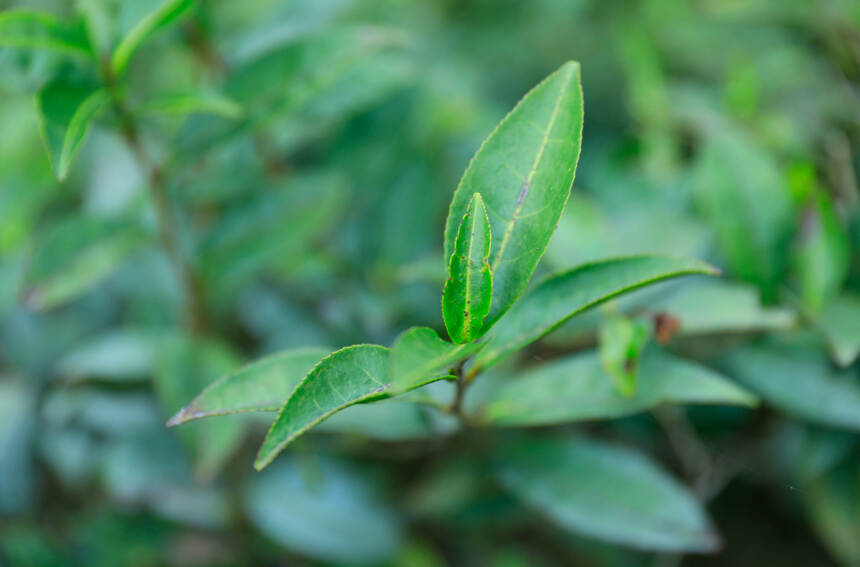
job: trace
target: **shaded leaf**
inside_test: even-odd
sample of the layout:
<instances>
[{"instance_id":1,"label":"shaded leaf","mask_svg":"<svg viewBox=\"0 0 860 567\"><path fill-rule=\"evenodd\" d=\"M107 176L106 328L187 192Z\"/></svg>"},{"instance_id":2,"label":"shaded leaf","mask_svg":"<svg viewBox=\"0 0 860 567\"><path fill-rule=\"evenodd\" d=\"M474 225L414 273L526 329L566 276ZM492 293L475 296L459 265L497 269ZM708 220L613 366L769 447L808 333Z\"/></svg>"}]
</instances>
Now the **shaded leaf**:
<instances>
[{"instance_id":1,"label":"shaded leaf","mask_svg":"<svg viewBox=\"0 0 860 567\"><path fill-rule=\"evenodd\" d=\"M207 417L243 412L276 412L290 396L296 386L319 361L330 353L331 349L326 348L309 347L285 351L262 358L214 381L168 421L168 427Z\"/></svg>"},{"instance_id":2,"label":"shaded leaf","mask_svg":"<svg viewBox=\"0 0 860 567\"><path fill-rule=\"evenodd\" d=\"M454 431L459 427L456 418L419 404L405 401L400 398L383 400L370 404L357 404L335 414L318 425L315 430L362 437L375 440L392 441L431 439Z\"/></svg>"},{"instance_id":3,"label":"shaded leaf","mask_svg":"<svg viewBox=\"0 0 860 567\"><path fill-rule=\"evenodd\" d=\"M627 449L581 440L532 438L518 443L499 458L496 472L503 487L565 529L602 540L648 550L705 552L714 551L719 545L719 538L701 506L690 492L643 455Z\"/></svg>"},{"instance_id":4,"label":"shaded leaf","mask_svg":"<svg viewBox=\"0 0 860 567\"><path fill-rule=\"evenodd\" d=\"M390 377L392 395L412 389L421 384L422 380L447 373L448 368L458 363L480 350L482 345L478 343L463 345L456 345L443 340L433 329L426 327L414 327L401 334L392 345Z\"/></svg>"},{"instance_id":5,"label":"shaded leaf","mask_svg":"<svg viewBox=\"0 0 860 567\"><path fill-rule=\"evenodd\" d=\"M454 250L458 227L474 194L480 192L486 205L493 240L489 261L494 284L492 303L485 325L488 329L509 309L526 287L554 231L570 194L579 155L583 115L583 103L578 62L568 62L530 91L502 121L484 142L473 158L454 195L446 222L445 235L445 258L450 258Z\"/></svg>"},{"instance_id":6,"label":"shaded leaf","mask_svg":"<svg viewBox=\"0 0 860 567\"><path fill-rule=\"evenodd\" d=\"M161 30L175 23L189 12L196 4L194 0L164 0L158 8L148 14L131 29L116 48L111 56L110 65L112 72L118 75L124 72L131 58L142 43Z\"/></svg>"},{"instance_id":7,"label":"shaded leaf","mask_svg":"<svg viewBox=\"0 0 860 567\"><path fill-rule=\"evenodd\" d=\"M846 565L860 565L860 505L860 478L857 473L858 464L854 458L844 465L806 484L802 493L807 507L812 525L822 541L836 558Z\"/></svg>"},{"instance_id":8,"label":"shaded leaf","mask_svg":"<svg viewBox=\"0 0 860 567\"><path fill-rule=\"evenodd\" d=\"M83 26L78 23L71 23L65 22L46 12L23 10L6 10L0 14L0 47L14 47L38 49L44 49L64 54L87 57L92 57L93 53L86 36Z\"/></svg>"},{"instance_id":9,"label":"shaded leaf","mask_svg":"<svg viewBox=\"0 0 860 567\"><path fill-rule=\"evenodd\" d=\"M508 426L540 425L585 420L612 419L637 413L665 404L716 404L753 406L757 403L756 398L717 373L703 366L650 348L642 358L636 390L631 397L624 396L615 391L600 363L597 353L591 352L567 357L519 374L513 379L500 385L479 401L475 413L478 421L487 425Z\"/></svg>"},{"instance_id":10,"label":"shaded leaf","mask_svg":"<svg viewBox=\"0 0 860 567\"><path fill-rule=\"evenodd\" d=\"M85 138L93 121L110 101L110 96L106 89L92 89L59 81L51 83L42 89L36 96L36 103L39 116L41 134L51 157L56 177L61 181L67 178L73 159Z\"/></svg>"},{"instance_id":11,"label":"shaded leaf","mask_svg":"<svg viewBox=\"0 0 860 567\"><path fill-rule=\"evenodd\" d=\"M481 336L485 318L490 310L492 298L492 277L488 262L492 237L490 231L489 221L480 193L474 193L460 224L448 268L448 277L443 290L442 304L443 318L450 337L456 343L467 343Z\"/></svg>"},{"instance_id":12,"label":"shaded leaf","mask_svg":"<svg viewBox=\"0 0 860 567\"><path fill-rule=\"evenodd\" d=\"M548 333L575 315L599 303L622 293L656 282L683 275L717 273L713 267L697 260L655 256L635 256L623 258L616 258L584 265L546 279L520 300L490 333L487 346L480 352L470 373L490 366Z\"/></svg>"},{"instance_id":13,"label":"shaded leaf","mask_svg":"<svg viewBox=\"0 0 860 567\"><path fill-rule=\"evenodd\" d=\"M242 114L242 108L233 100L223 95L217 93L200 91L196 92L188 92L161 94L146 101L139 106L137 110L140 114L172 115L208 114L230 119L239 118Z\"/></svg>"},{"instance_id":14,"label":"shaded leaf","mask_svg":"<svg viewBox=\"0 0 860 567\"><path fill-rule=\"evenodd\" d=\"M771 405L787 413L811 422L833 427L860 430L860 383L855 375L849 372L838 374L831 370L828 360L813 350L795 347L758 346L741 348L727 356L726 371Z\"/></svg>"}]
</instances>

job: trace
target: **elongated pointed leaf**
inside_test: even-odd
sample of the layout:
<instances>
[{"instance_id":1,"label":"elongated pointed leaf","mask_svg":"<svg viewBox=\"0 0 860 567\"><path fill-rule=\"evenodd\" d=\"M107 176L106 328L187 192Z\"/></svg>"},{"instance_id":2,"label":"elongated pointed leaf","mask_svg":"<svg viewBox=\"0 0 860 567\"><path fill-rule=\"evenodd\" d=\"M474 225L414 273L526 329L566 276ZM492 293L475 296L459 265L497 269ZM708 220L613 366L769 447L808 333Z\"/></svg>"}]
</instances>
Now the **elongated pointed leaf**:
<instances>
[{"instance_id":1,"label":"elongated pointed leaf","mask_svg":"<svg viewBox=\"0 0 860 567\"><path fill-rule=\"evenodd\" d=\"M697 274L717 274L716 269L698 260L646 255L611 259L584 265L545 280L525 296L492 331L487 345L476 358L474 371L491 366L506 356L538 339L566 321L571 317L601 302L623 293L649 284L684 275Z\"/></svg>"},{"instance_id":2,"label":"elongated pointed leaf","mask_svg":"<svg viewBox=\"0 0 860 567\"><path fill-rule=\"evenodd\" d=\"M442 373L447 374L446 370L478 351L482 347L481 343L458 345L443 341L433 329L426 327L415 327L398 336L392 347L390 377L392 395L412 389L420 385L426 380L432 379Z\"/></svg>"},{"instance_id":3,"label":"elongated pointed leaf","mask_svg":"<svg viewBox=\"0 0 860 567\"><path fill-rule=\"evenodd\" d=\"M169 420L167 425L172 426L207 417L243 412L273 412L278 410L300 382L317 362L330 353L331 349L312 347L286 351L266 357L243 367L231 374L222 377L211 384Z\"/></svg>"},{"instance_id":4,"label":"elongated pointed leaf","mask_svg":"<svg viewBox=\"0 0 860 567\"><path fill-rule=\"evenodd\" d=\"M460 224L448 270L449 276L444 287L442 303L444 321L450 337L456 343L467 343L480 336L484 324L484 320L490 311L492 296L492 277L488 263L492 236L490 230L489 220L480 193L475 193Z\"/></svg>"},{"instance_id":5,"label":"elongated pointed leaf","mask_svg":"<svg viewBox=\"0 0 860 567\"><path fill-rule=\"evenodd\" d=\"M75 56L92 57L93 53L86 36L83 26L77 23L67 23L46 12L23 10L6 10L0 14L0 47L16 47L34 49L43 49Z\"/></svg>"},{"instance_id":6,"label":"elongated pointed leaf","mask_svg":"<svg viewBox=\"0 0 860 567\"><path fill-rule=\"evenodd\" d=\"M390 349L381 346L364 344L351 346L341 349L320 361L299 384L284 404L276 420L271 427L257 456L254 467L260 470L267 466L292 441L307 430L336 412L358 403L387 398L390 394L391 385L389 381ZM428 380L420 380L416 386L426 384Z\"/></svg>"},{"instance_id":7,"label":"elongated pointed leaf","mask_svg":"<svg viewBox=\"0 0 860 567\"><path fill-rule=\"evenodd\" d=\"M700 504L690 492L646 457L628 449L581 440L530 438L518 443L502 455L497 466L497 474L503 486L527 504L565 529L602 540L651 550L704 552L713 551L719 544L719 538Z\"/></svg>"},{"instance_id":8,"label":"elongated pointed leaf","mask_svg":"<svg viewBox=\"0 0 860 567\"><path fill-rule=\"evenodd\" d=\"M726 362L726 371L762 398L767 403L789 414L808 421L831 427L860 431L860 385L855 374L848 371L837 373L832 370L828 360L816 351L805 348L776 346L744 347L730 354Z\"/></svg>"},{"instance_id":9,"label":"elongated pointed leaf","mask_svg":"<svg viewBox=\"0 0 860 567\"><path fill-rule=\"evenodd\" d=\"M493 239L489 261L494 280L492 306L484 325L488 328L508 310L525 288L539 261L558 222L570 194L579 155L583 115L583 103L578 62L568 62L529 92L488 137L473 158L454 195L446 222L445 235L445 258L449 258L454 251L458 227L475 192L481 193L488 213Z\"/></svg>"},{"instance_id":10,"label":"elongated pointed leaf","mask_svg":"<svg viewBox=\"0 0 860 567\"><path fill-rule=\"evenodd\" d=\"M110 65L113 72L120 75L126 68L131 58L140 45L155 33L176 22L190 11L195 5L195 0L165 0L157 9L150 13L134 26L123 39L112 54Z\"/></svg>"},{"instance_id":11,"label":"elongated pointed leaf","mask_svg":"<svg viewBox=\"0 0 860 567\"><path fill-rule=\"evenodd\" d=\"M220 93L202 92L190 92L172 93L159 95L143 103L138 110L141 114L173 115L207 114L229 119L236 119L242 115L242 108L234 101Z\"/></svg>"},{"instance_id":12,"label":"elongated pointed leaf","mask_svg":"<svg viewBox=\"0 0 860 567\"><path fill-rule=\"evenodd\" d=\"M711 404L753 406L758 402L755 397L714 371L700 365L651 349L644 355L640 365L637 386L634 394L628 397L616 392L602 367L597 352L579 354L546 364L532 371L525 372L488 394L475 411L476 419L479 423L497 426L533 426L586 420L613 419L638 413L667 403L686 404Z\"/></svg>"},{"instance_id":13,"label":"elongated pointed leaf","mask_svg":"<svg viewBox=\"0 0 860 567\"><path fill-rule=\"evenodd\" d=\"M42 136L49 152L56 177L61 181L67 178L73 159L85 138L93 121L110 100L109 94L104 88L96 90L60 82L50 84L37 94L36 101Z\"/></svg>"}]
</instances>

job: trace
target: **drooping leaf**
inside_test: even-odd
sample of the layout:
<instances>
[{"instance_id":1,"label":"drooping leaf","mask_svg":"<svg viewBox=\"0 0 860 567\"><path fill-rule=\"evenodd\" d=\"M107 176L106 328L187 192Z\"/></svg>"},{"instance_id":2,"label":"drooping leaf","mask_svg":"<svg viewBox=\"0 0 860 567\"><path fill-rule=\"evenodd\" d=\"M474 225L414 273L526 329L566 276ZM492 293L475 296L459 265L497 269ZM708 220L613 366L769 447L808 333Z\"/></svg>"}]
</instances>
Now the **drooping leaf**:
<instances>
[{"instance_id":1,"label":"drooping leaf","mask_svg":"<svg viewBox=\"0 0 860 567\"><path fill-rule=\"evenodd\" d=\"M447 369L470 356L482 348L482 343L456 345L443 340L433 329L426 327L415 327L404 332L396 339L392 347L390 377L392 395L415 388L424 379L435 377L442 373L447 374Z\"/></svg>"},{"instance_id":2,"label":"drooping leaf","mask_svg":"<svg viewBox=\"0 0 860 567\"><path fill-rule=\"evenodd\" d=\"M276 420L272 425L257 456L254 467L260 470L270 464L281 451L298 436L336 412L358 403L384 398L390 394L391 385L389 381L390 350L382 346L365 344L343 348L320 361L298 385L282 407ZM426 384L429 380L422 378L415 386ZM438 376L433 379L440 379L445 376Z\"/></svg>"},{"instance_id":3,"label":"drooping leaf","mask_svg":"<svg viewBox=\"0 0 860 567\"><path fill-rule=\"evenodd\" d=\"M44 49L64 54L90 58L94 55L83 26L78 23L65 22L46 12L10 9L0 13L0 47L15 47L35 49Z\"/></svg>"},{"instance_id":4,"label":"drooping leaf","mask_svg":"<svg viewBox=\"0 0 860 567\"><path fill-rule=\"evenodd\" d=\"M212 383L168 421L168 426L175 426L194 420L212 416L224 415L241 412L273 412L278 410L289 397L297 385L307 374L314 365L330 353L332 349L310 347L286 351L268 356L245 366L235 372L222 377Z\"/></svg>"},{"instance_id":5,"label":"drooping leaf","mask_svg":"<svg viewBox=\"0 0 860 567\"><path fill-rule=\"evenodd\" d=\"M718 272L712 267L698 260L656 256L633 256L602 261L584 265L546 279L521 299L490 333L487 346L478 354L471 372L491 366L506 356L538 339L563 323L576 314L612 297L639 287L671 278L691 274L714 274Z\"/></svg>"},{"instance_id":6,"label":"drooping leaf","mask_svg":"<svg viewBox=\"0 0 860 567\"><path fill-rule=\"evenodd\" d=\"M50 154L56 177L62 182L68 175L73 159L84 140L92 123L110 100L110 96L106 89L93 89L58 81L45 86L35 97L39 116L41 134Z\"/></svg>"},{"instance_id":7,"label":"drooping leaf","mask_svg":"<svg viewBox=\"0 0 860 567\"><path fill-rule=\"evenodd\" d=\"M242 109L236 102L222 94L202 91L172 93L159 95L148 100L141 104L137 110L140 114L163 115L176 115L207 114L229 119L239 118L242 114Z\"/></svg>"},{"instance_id":8,"label":"drooping leaf","mask_svg":"<svg viewBox=\"0 0 860 567\"><path fill-rule=\"evenodd\" d=\"M528 438L516 444L498 459L497 475L503 486L529 506L564 528L586 536L648 550L707 552L715 550L719 544L719 538L697 499L679 483L646 457L631 450L584 440L569 440L545 438Z\"/></svg>"},{"instance_id":9,"label":"drooping leaf","mask_svg":"<svg viewBox=\"0 0 860 567\"><path fill-rule=\"evenodd\" d=\"M146 231L138 224L131 221L107 221L86 217L72 217L51 230L38 245L30 262L25 291L28 303L39 308L49 308L70 300L83 293L104 278L146 240Z\"/></svg>"},{"instance_id":10,"label":"drooping leaf","mask_svg":"<svg viewBox=\"0 0 860 567\"><path fill-rule=\"evenodd\" d=\"M400 544L401 534L394 511L380 498L369 481L360 471L344 462L321 456L285 459L259 475L255 475L245 495L245 503L249 519L260 531L288 549L323 561L341 564L372 564L385 563L392 558Z\"/></svg>"},{"instance_id":11,"label":"drooping leaf","mask_svg":"<svg viewBox=\"0 0 860 567\"><path fill-rule=\"evenodd\" d=\"M444 287L442 302L444 321L450 337L456 343L467 343L479 337L482 333L485 318L490 311L492 296L492 277L488 263L492 238L489 221L480 193L475 192L469 204L467 210L459 225L457 236L448 269L448 279Z\"/></svg>"},{"instance_id":12,"label":"drooping leaf","mask_svg":"<svg viewBox=\"0 0 860 567\"><path fill-rule=\"evenodd\" d=\"M705 367L650 348L642 358L635 393L629 397L616 392L606 375L596 351L567 357L519 374L513 379L487 394L474 411L479 423L497 426L530 426L587 420L612 419L634 414L665 404L708 404L754 406L756 398L717 373Z\"/></svg>"},{"instance_id":13,"label":"drooping leaf","mask_svg":"<svg viewBox=\"0 0 860 567\"><path fill-rule=\"evenodd\" d=\"M116 48L111 57L110 65L113 72L118 75L124 72L131 58L142 43L161 30L175 23L188 13L196 4L194 0L164 0L158 8L148 14L131 29Z\"/></svg>"},{"instance_id":14,"label":"drooping leaf","mask_svg":"<svg viewBox=\"0 0 860 567\"><path fill-rule=\"evenodd\" d=\"M860 314L860 297L849 293L845 293L828 302L815 319L815 324L828 341L833 359L842 367L848 367L855 361L860 353Z\"/></svg>"},{"instance_id":15,"label":"drooping leaf","mask_svg":"<svg viewBox=\"0 0 860 567\"><path fill-rule=\"evenodd\" d=\"M599 331L599 352L602 365L610 377L614 386L618 392L627 397L632 397L635 391L640 359L647 343L651 335L649 326L643 321L639 319L632 319L618 315L612 315L602 322Z\"/></svg>"},{"instance_id":16,"label":"drooping leaf","mask_svg":"<svg viewBox=\"0 0 860 567\"><path fill-rule=\"evenodd\" d=\"M781 346L749 346L731 353L726 359L726 371L759 396L767 403L787 413L808 421L831 427L860 431L860 383L852 372L832 372L828 360L819 353L809 348Z\"/></svg>"},{"instance_id":17,"label":"drooping leaf","mask_svg":"<svg viewBox=\"0 0 860 567\"><path fill-rule=\"evenodd\" d=\"M458 227L475 192L481 193L487 209L493 241L489 261L494 283L492 305L484 327L489 328L509 309L526 287L554 231L570 194L579 155L583 115L583 103L578 62L568 62L529 92L487 138L473 158L454 195L446 222L445 235L445 258L450 258L454 250Z\"/></svg>"}]
</instances>

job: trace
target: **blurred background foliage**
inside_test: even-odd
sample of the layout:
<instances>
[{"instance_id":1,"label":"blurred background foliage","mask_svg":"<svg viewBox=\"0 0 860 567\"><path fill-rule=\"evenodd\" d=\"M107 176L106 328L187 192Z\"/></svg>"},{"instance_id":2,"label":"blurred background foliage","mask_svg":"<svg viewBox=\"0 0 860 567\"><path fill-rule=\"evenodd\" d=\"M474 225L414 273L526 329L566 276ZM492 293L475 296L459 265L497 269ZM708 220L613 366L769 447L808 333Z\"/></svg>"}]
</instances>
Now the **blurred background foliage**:
<instances>
[{"instance_id":1,"label":"blurred background foliage","mask_svg":"<svg viewBox=\"0 0 860 567\"><path fill-rule=\"evenodd\" d=\"M860 217L857 169L860 165L860 4L851 0L262 0L190 2L177 19L119 58L107 59L124 36L162 3L155 0L36 0L0 3L0 7L46 10L68 23L67 34L85 34L103 70L75 50L0 48L0 565L286 565L362 563L381 565L860 565L860 365ZM505 365L506 373L593 346L608 322L626 315L648 323L664 348L720 371L762 399L759 408L665 408L633 416L554 428L560 436L586 435L629 447L602 455L586 443L568 456L582 466L578 484L614 480L623 495L625 466L653 467L624 455L634 449L684 481L706 505L723 543L717 554L680 556L597 542L543 520L554 515L508 496L501 487L529 472L515 466L495 482L473 451L475 443L497 442L526 458L541 447L519 447L515 432L445 437L452 424L411 404L360 405L325 423L262 474L250 467L265 424L254 417L225 418L167 431L163 422L208 383L246 361L284 348L390 342L410 324L441 326L442 228L450 197L471 155L502 116L528 88L569 58L582 62L586 114L582 155L573 195L539 270L547 274L610 255L650 252L700 257L723 268L724 277L664 283L578 318ZM116 104L100 108L75 157L59 150L74 109L107 76ZM607 507L585 499L583 512L601 518Z\"/></svg>"}]
</instances>

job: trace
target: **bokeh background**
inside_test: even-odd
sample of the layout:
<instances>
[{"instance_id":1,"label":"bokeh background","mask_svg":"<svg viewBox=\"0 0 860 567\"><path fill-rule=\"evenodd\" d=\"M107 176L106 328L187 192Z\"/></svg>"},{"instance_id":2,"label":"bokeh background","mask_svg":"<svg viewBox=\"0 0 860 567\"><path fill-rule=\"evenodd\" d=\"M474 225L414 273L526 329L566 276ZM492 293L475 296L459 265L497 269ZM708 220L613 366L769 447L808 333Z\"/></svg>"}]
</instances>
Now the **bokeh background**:
<instances>
[{"instance_id":1,"label":"bokeh background","mask_svg":"<svg viewBox=\"0 0 860 567\"><path fill-rule=\"evenodd\" d=\"M131 59L122 96L135 132L115 110L101 112L62 183L54 176L34 95L49 88L62 101L65 86L98 78L80 59L46 50L0 47L0 564L9 566L302 565L365 563L380 565L805 565L860 565L860 377L856 360L860 342L860 129L860 2L846 0L210 0L147 40ZM441 328L442 230L449 200L470 157L499 120L529 88L568 59L581 61L585 104L584 140L572 199L541 265L543 275L611 255L651 252L699 257L723 268L723 278L665 284L620 303L617 309L668 314L681 323L666 347L721 371L763 398L758 409L699 408L563 427L638 448L697 491L721 535L722 548L714 555L666 555L598 541L563 530L500 490L474 460L469 445L429 434L403 416L356 412L297 443L280 465L259 475L250 467L266 421L228 418L206 428L167 430L163 422L211 380L247 361L284 348L369 342L387 345L410 324ZM103 54L160 2L152 0L0 1L0 7L45 10L73 23L83 19ZM591 347L598 311L530 348L510 369ZM190 109L162 94L192 92L211 95L210 106ZM168 212L170 245L165 248L158 209ZM154 181L163 185L163 203L147 189ZM726 360L739 348L755 355Z\"/></svg>"}]
</instances>

